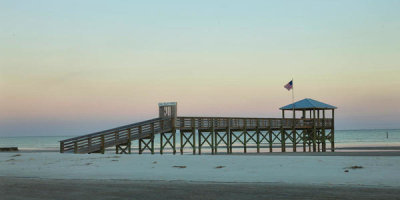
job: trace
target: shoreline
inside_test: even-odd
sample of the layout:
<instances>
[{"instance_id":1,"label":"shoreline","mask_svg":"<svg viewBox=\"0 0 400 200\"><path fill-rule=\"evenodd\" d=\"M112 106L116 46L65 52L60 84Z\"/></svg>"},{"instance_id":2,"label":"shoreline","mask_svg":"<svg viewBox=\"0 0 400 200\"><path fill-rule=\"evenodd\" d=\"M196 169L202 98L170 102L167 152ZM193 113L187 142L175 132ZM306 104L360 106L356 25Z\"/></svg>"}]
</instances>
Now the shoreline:
<instances>
[{"instance_id":1,"label":"shoreline","mask_svg":"<svg viewBox=\"0 0 400 200\"><path fill-rule=\"evenodd\" d=\"M335 152L339 153L340 152L400 152L400 145L370 145L366 144L360 145L342 145L340 144L335 147ZM9 151L12 152L30 153L41 152L59 152L59 148L53 147L47 148L18 148L18 151ZM269 152L268 148L262 146L260 154L277 153L279 152L282 153L280 148L276 147L273 148L273 152ZM247 149L248 153L247 154L251 154L256 153L256 146L248 146ZM239 153L246 154L242 151L243 147L233 147L234 154L241 154ZM210 154L211 150L209 147L202 147L202 153L206 154ZM219 150L218 154L226 154L226 149L223 147L219 147L218 150ZM132 146L132 154L137 154L138 150L137 146ZM301 146L296 153L322 153L320 152L302 152ZM166 147L165 149L165 153L171 153L173 149ZM287 148L287 153L293 153L290 144ZM185 154L191 153L191 148L185 148ZM106 152L115 152L115 148L108 148ZM159 148L155 148L155 153L158 154L159 152ZM326 154L331 152L328 147ZM177 155L179 152L179 146L177 146Z\"/></svg>"}]
</instances>

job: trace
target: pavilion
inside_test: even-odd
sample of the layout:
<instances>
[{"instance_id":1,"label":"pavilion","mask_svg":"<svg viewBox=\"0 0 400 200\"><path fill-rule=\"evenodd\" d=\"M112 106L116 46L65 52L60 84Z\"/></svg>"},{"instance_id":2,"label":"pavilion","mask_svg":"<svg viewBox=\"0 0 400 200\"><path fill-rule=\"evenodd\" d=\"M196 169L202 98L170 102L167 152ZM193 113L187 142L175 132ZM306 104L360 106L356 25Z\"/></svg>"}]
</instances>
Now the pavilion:
<instances>
[{"instance_id":1,"label":"pavilion","mask_svg":"<svg viewBox=\"0 0 400 200\"><path fill-rule=\"evenodd\" d=\"M292 118L296 120L296 112L301 112L301 119L304 119L304 123L309 123L312 128L307 130L308 135L310 139L308 141L312 142L313 149L314 153L317 149L320 151L320 144L322 144L322 151L325 152L326 150L326 139L331 143L331 151L334 151L334 112L337 107L328 104L309 98L304 99L296 102L285 106L279 109L282 110L282 118L285 119L285 111L292 111ZM326 111L331 111L331 118L326 118ZM326 127L330 127L330 132L326 135ZM330 123L329 125L326 123ZM310 148L310 142L309 145Z\"/></svg>"}]
</instances>

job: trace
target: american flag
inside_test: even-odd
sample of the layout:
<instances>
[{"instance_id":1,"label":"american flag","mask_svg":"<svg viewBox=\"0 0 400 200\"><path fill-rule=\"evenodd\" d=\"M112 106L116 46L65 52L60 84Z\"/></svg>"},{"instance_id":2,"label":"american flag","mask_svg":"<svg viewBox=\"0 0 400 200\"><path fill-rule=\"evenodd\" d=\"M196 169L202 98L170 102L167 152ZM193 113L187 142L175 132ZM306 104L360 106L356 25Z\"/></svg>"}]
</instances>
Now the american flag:
<instances>
[{"instance_id":1,"label":"american flag","mask_svg":"<svg viewBox=\"0 0 400 200\"><path fill-rule=\"evenodd\" d=\"M292 80L283 87L286 88L289 92L293 87L293 80Z\"/></svg>"}]
</instances>

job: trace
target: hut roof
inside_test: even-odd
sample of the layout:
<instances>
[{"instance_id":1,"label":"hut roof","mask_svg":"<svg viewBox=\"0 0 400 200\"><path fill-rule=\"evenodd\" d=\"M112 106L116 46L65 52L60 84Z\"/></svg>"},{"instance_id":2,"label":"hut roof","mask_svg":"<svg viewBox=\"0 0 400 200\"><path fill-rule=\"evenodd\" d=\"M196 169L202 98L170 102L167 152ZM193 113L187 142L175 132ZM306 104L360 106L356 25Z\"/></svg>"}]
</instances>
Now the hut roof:
<instances>
[{"instance_id":1,"label":"hut roof","mask_svg":"<svg viewBox=\"0 0 400 200\"><path fill-rule=\"evenodd\" d=\"M280 108L280 110L293 110L293 105L295 110L303 110L322 109L337 109L337 107L321 102L309 98L305 98L305 99L298 101L293 104L290 104Z\"/></svg>"}]
</instances>

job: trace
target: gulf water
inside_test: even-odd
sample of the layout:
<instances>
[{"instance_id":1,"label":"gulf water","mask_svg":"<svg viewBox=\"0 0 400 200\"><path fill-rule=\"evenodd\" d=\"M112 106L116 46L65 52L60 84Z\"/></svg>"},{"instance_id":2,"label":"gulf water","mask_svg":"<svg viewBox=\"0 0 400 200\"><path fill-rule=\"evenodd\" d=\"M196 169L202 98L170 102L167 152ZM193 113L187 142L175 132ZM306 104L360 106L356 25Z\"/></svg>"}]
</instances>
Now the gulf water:
<instances>
[{"instance_id":1,"label":"gulf water","mask_svg":"<svg viewBox=\"0 0 400 200\"><path fill-rule=\"evenodd\" d=\"M344 146L400 146L400 129L381 129L377 130L335 130L335 142L337 147ZM59 141L70 138L76 136L19 136L17 137L0 137L0 147L17 147L21 149L44 150L55 150L59 148ZM158 147L159 145L159 135L156 135L155 140L155 146ZM177 134L176 141L179 147L180 140L179 134ZM133 141L133 147L137 146L137 141Z\"/></svg>"}]
</instances>

